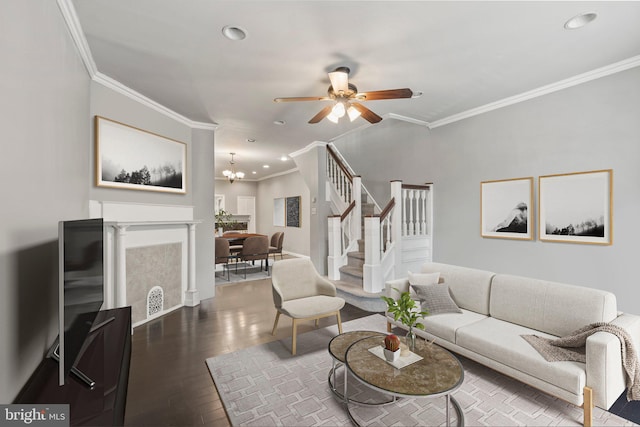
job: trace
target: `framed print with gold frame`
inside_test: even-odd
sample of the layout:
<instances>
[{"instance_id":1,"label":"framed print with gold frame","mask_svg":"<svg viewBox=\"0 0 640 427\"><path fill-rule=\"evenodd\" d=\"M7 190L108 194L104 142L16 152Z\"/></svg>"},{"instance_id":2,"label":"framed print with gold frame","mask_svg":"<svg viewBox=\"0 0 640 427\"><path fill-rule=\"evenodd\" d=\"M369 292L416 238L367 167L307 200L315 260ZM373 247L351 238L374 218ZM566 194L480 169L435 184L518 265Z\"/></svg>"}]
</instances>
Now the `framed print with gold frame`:
<instances>
[{"instance_id":1,"label":"framed print with gold frame","mask_svg":"<svg viewBox=\"0 0 640 427\"><path fill-rule=\"evenodd\" d=\"M519 178L481 182L481 237L525 240L532 240L534 235L533 230L532 210L533 198L533 177Z\"/></svg>"},{"instance_id":2,"label":"framed print with gold frame","mask_svg":"<svg viewBox=\"0 0 640 427\"><path fill-rule=\"evenodd\" d=\"M178 141L99 116L95 116L95 160L96 186L104 187L186 194L186 144Z\"/></svg>"},{"instance_id":3,"label":"framed print with gold frame","mask_svg":"<svg viewBox=\"0 0 640 427\"><path fill-rule=\"evenodd\" d=\"M539 239L543 241L607 245L612 245L613 173L611 169L603 170L539 176Z\"/></svg>"}]
</instances>

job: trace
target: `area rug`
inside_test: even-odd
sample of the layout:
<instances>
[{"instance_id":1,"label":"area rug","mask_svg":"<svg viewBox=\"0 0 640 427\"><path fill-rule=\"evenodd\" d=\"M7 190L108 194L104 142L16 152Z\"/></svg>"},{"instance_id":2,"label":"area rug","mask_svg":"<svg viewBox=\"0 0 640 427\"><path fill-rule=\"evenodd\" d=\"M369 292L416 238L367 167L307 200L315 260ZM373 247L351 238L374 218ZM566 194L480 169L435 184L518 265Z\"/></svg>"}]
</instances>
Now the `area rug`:
<instances>
[{"instance_id":1,"label":"area rug","mask_svg":"<svg viewBox=\"0 0 640 427\"><path fill-rule=\"evenodd\" d=\"M330 389L327 381L332 362L327 350L328 342L338 333L336 325L298 335L297 356L290 355L291 339L276 341L207 359L206 362L231 422L235 426L348 426L352 424L343 406ZM465 370L464 384L452 394L463 409L465 425L509 426L514 425L582 425L582 409L543 393L465 358L460 358ZM445 398L403 398L392 404L372 407L368 406L350 405L354 417L360 425L407 426L422 426L445 425ZM378 314L343 323L343 331L359 330L386 331L385 318ZM594 425L603 426L636 425L631 422L599 408L594 408ZM349 379L349 395L360 393L363 386L354 379ZM337 387L341 391L341 368L336 379ZM452 411L452 425L456 425L455 411Z\"/></svg>"}]
</instances>

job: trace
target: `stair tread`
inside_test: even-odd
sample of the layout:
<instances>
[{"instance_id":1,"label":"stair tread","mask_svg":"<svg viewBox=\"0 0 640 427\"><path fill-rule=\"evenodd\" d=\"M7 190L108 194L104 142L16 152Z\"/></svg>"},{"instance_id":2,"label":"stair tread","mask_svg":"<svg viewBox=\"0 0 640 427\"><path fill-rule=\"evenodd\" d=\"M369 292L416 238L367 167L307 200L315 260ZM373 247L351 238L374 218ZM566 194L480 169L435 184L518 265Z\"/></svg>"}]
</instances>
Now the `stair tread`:
<instances>
[{"instance_id":1,"label":"stair tread","mask_svg":"<svg viewBox=\"0 0 640 427\"><path fill-rule=\"evenodd\" d=\"M365 254L364 256L364 252L358 251L347 252L347 256L364 260Z\"/></svg>"},{"instance_id":2,"label":"stair tread","mask_svg":"<svg viewBox=\"0 0 640 427\"><path fill-rule=\"evenodd\" d=\"M362 278L363 277L363 273L361 268L346 265L341 267L340 266L339 272L347 274L356 277Z\"/></svg>"}]
</instances>

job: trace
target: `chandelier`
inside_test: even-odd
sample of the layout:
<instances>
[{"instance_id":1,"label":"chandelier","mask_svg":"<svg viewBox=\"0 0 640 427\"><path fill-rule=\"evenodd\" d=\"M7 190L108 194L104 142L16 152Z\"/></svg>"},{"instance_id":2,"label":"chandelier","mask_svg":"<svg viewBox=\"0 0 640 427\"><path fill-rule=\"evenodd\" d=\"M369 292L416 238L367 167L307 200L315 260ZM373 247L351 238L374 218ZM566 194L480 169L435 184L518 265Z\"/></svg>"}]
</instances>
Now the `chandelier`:
<instances>
[{"instance_id":1,"label":"chandelier","mask_svg":"<svg viewBox=\"0 0 640 427\"><path fill-rule=\"evenodd\" d=\"M239 171L237 172L236 173L234 165L235 163L233 157L236 153L230 153L231 157L230 166L231 164L231 169L224 170L222 173L227 178L230 183L233 183L236 179L240 179L244 178L245 174L244 173Z\"/></svg>"}]
</instances>

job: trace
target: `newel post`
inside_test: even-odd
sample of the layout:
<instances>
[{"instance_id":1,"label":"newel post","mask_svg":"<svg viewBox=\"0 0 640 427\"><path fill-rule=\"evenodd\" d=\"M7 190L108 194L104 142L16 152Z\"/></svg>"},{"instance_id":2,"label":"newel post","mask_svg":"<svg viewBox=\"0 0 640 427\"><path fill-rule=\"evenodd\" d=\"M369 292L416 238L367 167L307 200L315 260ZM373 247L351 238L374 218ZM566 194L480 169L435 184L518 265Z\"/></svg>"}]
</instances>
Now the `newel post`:
<instances>
[{"instance_id":1,"label":"newel post","mask_svg":"<svg viewBox=\"0 0 640 427\"><path fill-rule=\"evenodd\" d=\"M382 274L381 261L380 230L380 218L376 216L369 216L365 218L365 259L363 269L363 291L371 293L376 293L384 290L384 279Z\"/></svg>"},{"instance_id":2,"label":"newel post","mask_svg":"<svg viewBox=\"0 0 640 427\"><path fill-rule=\"evenodd\" d=\"M353 220L351 222L352 231L352 235L356 241L362 238L362 200L361 191L362 185L360 176L354 176L352 182L352 198L355 202L355 207L352 212L352 216Z\"/></svg>"},{"instance_id":3,"label":"newel post","mask_svg":"<svg viewBox=\"0 0 640 427\"><path fill-rule=\"evenodd\" d=\"M402 244L403 214L405 207L405 202L403 198L402 181L400 180L395 180L390 182L391 188L391 198L396 201L394 212L391 219L391 240L394 244L395 255L394 278L398 278L403 276L402 262L403 258L402 249Z\"/></svg>"},{"instance_id":4,"label":"newel post","mask_svg":"<svg viewBox=\"0 0 640 427\"><path fill-rule=\"evenodd\" d=\"M342 242L341 219L339 215L337 216L332 216L328 217L328 277L332 280L340 280L340 272L339 270L342 265L341 261L342 251Z\"/></svg>"}]
</instances>

